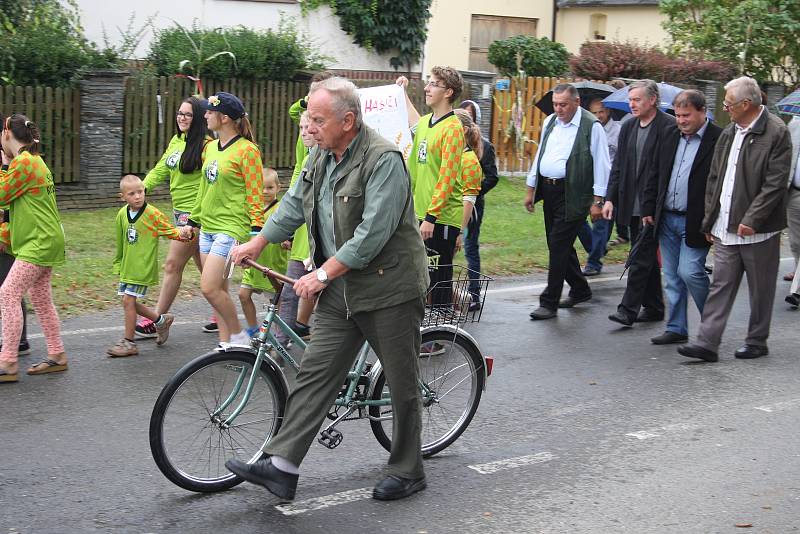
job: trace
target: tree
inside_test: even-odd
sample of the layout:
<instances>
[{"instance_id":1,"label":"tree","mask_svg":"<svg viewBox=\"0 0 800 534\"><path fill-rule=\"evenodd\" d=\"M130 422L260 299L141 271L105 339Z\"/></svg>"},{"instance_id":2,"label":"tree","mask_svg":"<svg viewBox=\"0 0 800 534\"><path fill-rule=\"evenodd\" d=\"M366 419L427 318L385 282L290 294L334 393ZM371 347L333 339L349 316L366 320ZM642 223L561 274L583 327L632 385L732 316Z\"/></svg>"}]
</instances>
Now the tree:
<instances>
[{"instance_id":1,"label":"tree","mask_svg":"<svg viewBox=\"0 0 800 534\"><path fill-rule=\"evenodd\" d=\"M753 77L760 81L789 82L794 85L800 82L800 74L796 61L800 59L800 3L796 0L662 0L659 6L668 19L662 24L673 40L675 53L702 52L707 58L727 61L736 67L739 74Z\"/></svg>"},{"instance_id":2,"label":"tree","mask_svg":"<svg viewBox=\"0 0 800 534\"><path fill-rule=\"evenodd\" d=\"M563 44L555 43L544 37L539 39L526 35L517 35L504 40L495 41L489 46L488 57L489 62L496 66L504 76L516 76L520 68L529 76L557 76L562 75L569 69L568 61L569 55Z\"/></svg>"}]
</instances>

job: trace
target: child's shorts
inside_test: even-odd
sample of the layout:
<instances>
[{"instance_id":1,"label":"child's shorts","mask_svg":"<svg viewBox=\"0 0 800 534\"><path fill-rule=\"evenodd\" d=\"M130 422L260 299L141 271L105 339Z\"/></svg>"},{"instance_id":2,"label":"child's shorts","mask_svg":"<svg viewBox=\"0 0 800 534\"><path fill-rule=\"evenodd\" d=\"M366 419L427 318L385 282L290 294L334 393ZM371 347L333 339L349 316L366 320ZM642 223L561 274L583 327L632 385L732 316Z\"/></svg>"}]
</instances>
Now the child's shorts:
<instances>
[{"instance_id":1,"label":"child's shorts","mask_svg":"<svg viewBox=\"0 0 800 534\"><path fill-rule=\"evenodd\" d=\"M118 295L122 296L127 295L132 296L138 298L144 298L147 292L148 287L143 285L132 284L123 282L120 282L118 288Z\"/></svg>"},{"instance_id":2,"label":"child's shorts","mask_svg":"<svg viewBox=\"0 0 800 534\"><path fill-rule=\"evenodd\" d=\"M199 249L201 254L210 254L219 256L224 258L228 257L231 249L238 244L235 238L223 233L207 233L201 231L199 241Z\"/></svg>"}]
</instances>

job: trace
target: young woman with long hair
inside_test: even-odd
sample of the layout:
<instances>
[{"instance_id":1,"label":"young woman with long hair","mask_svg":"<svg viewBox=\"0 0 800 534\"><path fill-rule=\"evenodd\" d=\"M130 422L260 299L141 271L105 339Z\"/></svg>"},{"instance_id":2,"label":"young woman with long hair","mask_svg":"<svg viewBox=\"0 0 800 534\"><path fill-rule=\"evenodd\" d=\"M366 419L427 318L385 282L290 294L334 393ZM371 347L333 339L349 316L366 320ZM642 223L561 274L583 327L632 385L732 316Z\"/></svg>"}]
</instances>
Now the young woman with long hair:
<instances>
[{"instance_id":1,"label":"young woman with long hair","mask_svg":"<svg viewBox=\"0 0 800 534\"><path fill-rule=\"evenodd\" d=\"M200 231L200 251L203 268L201 278L201 291L214 309L218 320L220 342L248 344L250 338L241 326L234 303L228 292L226 272L230 251L237 243L249 240L251 231L260 231L264 221L262 195L263 164L260 151L255 142L252 126L238 97L221 91L202 102L209 131L217 133L218 139L206 144L200 185L197 198L187 225L181 229L182 235L188 239L196 228Z\"/></svg>"}]
</instances>

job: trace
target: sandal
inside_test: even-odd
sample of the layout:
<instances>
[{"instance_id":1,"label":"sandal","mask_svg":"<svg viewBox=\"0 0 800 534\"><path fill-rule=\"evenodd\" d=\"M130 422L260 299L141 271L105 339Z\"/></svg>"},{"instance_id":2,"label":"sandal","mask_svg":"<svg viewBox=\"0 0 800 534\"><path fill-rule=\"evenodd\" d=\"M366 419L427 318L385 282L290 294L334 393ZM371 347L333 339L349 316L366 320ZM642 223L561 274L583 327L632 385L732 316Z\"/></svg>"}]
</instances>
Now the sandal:
<instances>
[{"instance_id":1,"label":"sandal","mask_svg":"<svg viewBox=\"0 0 800 534\"><path fill-rule=\"evenodd\" d=\"M27 375L36 375L66 371L68 367L67 363L62 364L51 359L47 358L31 366L27 371Z\"/></svg>"},{"instance_id":2,"label":"sandal","mask_svg":"<svg viewBox=\"0 0 800 534\"><path fill-rule=\"evenodd\" d=\"M4 370L0 368L0 383L4 382L11 383L18 382L18 374L16 373L11 374Z\"/></svg>"}]
</instances>

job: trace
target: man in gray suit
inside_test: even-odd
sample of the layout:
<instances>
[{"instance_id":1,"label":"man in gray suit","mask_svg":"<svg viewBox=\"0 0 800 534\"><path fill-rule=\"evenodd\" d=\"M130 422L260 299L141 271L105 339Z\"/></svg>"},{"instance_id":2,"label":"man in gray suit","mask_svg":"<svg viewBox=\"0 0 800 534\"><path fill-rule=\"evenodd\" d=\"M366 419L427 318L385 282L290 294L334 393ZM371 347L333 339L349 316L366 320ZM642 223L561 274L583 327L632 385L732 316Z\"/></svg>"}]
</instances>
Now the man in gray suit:
<instances>
[{"instance_id":1,"label":"man in gray suit","mask_svg":"<svg viewBox=\"0 0 800 534\"><path fill-rule=\"evenodd\" d=\"M714 245L714 274L695 343L679 347L678 352L685 356L712 362L718 361L718 348L743 275L747 276L750 304L750 317L745 344L735 351L735 358L758 358L768 354L767 344L779 266L781 230L786 227L787 184L792 158L792 148L788 130L782 121L763 107L760 89L753 78L741 77L727 83L723 109L731 116L731 123L722 133L716 145L705 193L705 216L700 229Z\"/></svg>"}]
</instances>

